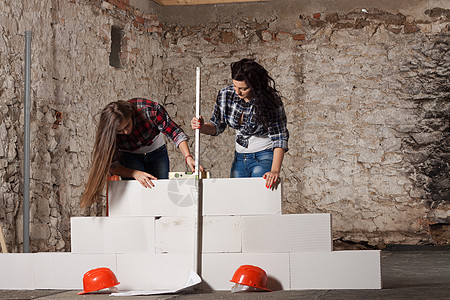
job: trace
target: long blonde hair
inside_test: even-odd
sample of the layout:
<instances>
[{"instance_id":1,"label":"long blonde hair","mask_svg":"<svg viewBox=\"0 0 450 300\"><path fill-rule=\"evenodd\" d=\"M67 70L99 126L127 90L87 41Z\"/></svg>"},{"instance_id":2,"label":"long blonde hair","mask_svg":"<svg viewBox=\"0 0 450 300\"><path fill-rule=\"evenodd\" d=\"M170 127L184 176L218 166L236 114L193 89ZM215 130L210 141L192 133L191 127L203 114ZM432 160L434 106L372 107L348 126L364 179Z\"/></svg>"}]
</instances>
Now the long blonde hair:
<instances>
[{"instance_id":1,"label":"long blonde hair","mask_svg":"<svg viewBox=\"0 0 450 300\"><path fill-rule=\"evenodd\" d=\"M81 207L89 206L101 200L101 195L104 188L111 163L116 150L116 134L118 127L131 117L133 112L133 108L131 103L120 100L119 101L110 103L102 110L99 123L96 134L95 142L91 157L92 162L87 183L86 184L85 190L81 198Z\"/></svg>"}]
</instances>

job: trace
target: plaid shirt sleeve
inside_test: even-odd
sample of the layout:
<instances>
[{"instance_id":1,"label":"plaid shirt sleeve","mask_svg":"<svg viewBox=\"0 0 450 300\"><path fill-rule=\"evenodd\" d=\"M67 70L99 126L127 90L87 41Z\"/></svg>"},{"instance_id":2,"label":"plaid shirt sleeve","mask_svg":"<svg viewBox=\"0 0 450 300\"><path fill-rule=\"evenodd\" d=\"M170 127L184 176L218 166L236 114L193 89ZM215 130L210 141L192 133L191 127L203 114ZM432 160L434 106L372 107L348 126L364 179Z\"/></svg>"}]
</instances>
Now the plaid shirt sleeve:
<instances>
[{"instance_id":1,"label":"plaid shirt sleeve","mask_svg":"<svg viewBox=\"0 0 450 300\"><path fill-rule=\"evenodd\" d=\"M229 99L229 94L226 89L221 89L223 90L220 90L216 99L216 101L212 116L209 122L215 126L216 130L215 136L219 135L221 133L226 129L227 125L227 117L226 112L228 104Z\"/></svg>"},{"instance_id":2,"label":"plaid shirt sleeve","mask_svg":"<svg viewBox=\"0 0 450 300\"><path fill-rule=\"evenodd\" d=\"M147 118L154 120L160 132L164 133L167 137L171 139L176 145L178 147L180 143L189 139L182 129L172 120L165 109L160 105L156 103L154 109L150 109L145 111Z\"/></svg>"},{"instance_id":3,"label":"plaid shirt sleeve","mask_svg":"<svg viewBox=\"0 0 450 300\"><path fill-rule=\"evenodd\" d=\"M268 125L269 136L272 142L272 148L283 148L287 153L288 149L288 145L289 133L287 129L287 120L283 104L275 111L269 115L269 127Z\"/></svg>"}]
</instances>

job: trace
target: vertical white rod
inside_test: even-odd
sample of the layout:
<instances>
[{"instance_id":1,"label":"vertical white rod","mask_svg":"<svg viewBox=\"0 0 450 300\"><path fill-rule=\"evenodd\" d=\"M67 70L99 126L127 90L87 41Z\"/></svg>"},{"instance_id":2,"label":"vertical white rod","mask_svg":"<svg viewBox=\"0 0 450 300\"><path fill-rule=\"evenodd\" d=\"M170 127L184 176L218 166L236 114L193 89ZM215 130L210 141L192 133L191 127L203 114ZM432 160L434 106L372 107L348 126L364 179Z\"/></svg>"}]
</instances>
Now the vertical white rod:
<instances>
[{"instance_id":1,"label":"vertical white rod","mask_svg":"<svg viewBox=\"0 0 450 300\"><path fill-rule=\"evenodd\" d=\"M200 277L201 276L202 264L201 266L202 258L202 187L201 172L199 171L200 161L200 130L196 128L195 133L195 167L196 189L196 195L197 205L194 226L194 269ZM196 115L197 119L200 115L200 73L200 67L197 67L196 72Z\"/></svg>"},{"instance_id":2,"label":"vertical white rod","mask_svg":"<svg viewBox=\"0 0 450 300\"><path fill-rule=\"evenodd\" d=\"M196 111L195 115L198 119L201 113L200 110L200 100L201 78L201 72L200 67L197 67L196 70ZM200 159L199 157L200 147L200 130L196 128L195 133L195 174L197 178L200 173L199 172Z\"/></svg>"},{"instance_id":3,"label":"vertical white rod","mask_svg":"<svg viewBox=\"0 0 450 300\"><path fill-rule=\"evenodd\" d=\"M32 34L31 31L26 31L25 34L25 91L24 116L24 180L23 203L23 253L29 253L29 216L30 194L30 112L31 108L30 99L31 58L31 38Z\"/></svg>"}]
</instances>

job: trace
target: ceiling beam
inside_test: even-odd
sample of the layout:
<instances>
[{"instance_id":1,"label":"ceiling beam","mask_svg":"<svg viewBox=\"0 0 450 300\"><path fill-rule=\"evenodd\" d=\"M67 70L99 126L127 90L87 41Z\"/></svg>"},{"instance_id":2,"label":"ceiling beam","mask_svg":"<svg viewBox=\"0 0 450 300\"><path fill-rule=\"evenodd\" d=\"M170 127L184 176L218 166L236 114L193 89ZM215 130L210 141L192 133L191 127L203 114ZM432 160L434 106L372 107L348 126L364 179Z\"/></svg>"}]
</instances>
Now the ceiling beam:
<instances>
[{"instance_id":1,"label":"ceiling beam","mask_svg":"<svg viewBox=\"0 0 450 300\"><path fill-rule=\"evenodd\" d=\"M253 2L258 2L269 1L267 0L153 0L158 4L164 6L188 5L198 5L209 4L230 3Z\"/></svg>"}]
</instances>

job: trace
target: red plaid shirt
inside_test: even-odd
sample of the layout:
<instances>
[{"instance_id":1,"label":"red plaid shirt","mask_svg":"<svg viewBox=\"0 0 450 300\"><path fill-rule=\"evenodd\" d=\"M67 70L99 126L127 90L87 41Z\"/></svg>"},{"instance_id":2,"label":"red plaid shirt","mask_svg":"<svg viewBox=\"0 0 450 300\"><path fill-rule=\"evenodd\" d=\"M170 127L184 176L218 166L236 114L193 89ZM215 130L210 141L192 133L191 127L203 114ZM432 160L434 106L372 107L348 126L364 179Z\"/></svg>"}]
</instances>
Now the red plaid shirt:
<instances>
[{"instance_id":1,"label":"red plaid shirt","mask_svg":"<svg viewBox=\"0 0 450 300\"><path fill-rule=\"evenodd\" d=\"M178 147L181 142L189 139L182 129L174 122L172 120L164 108L157 103L146 99L139 98L135 98L128 101L133 104L133 113L132 117L133 121L133 126L132 131L129 135L117 134L117 149L120 151L135 151L144 146L151 145L153 140L158 134L162 132L175 143Z\"/></svg>"}]
</instances>

